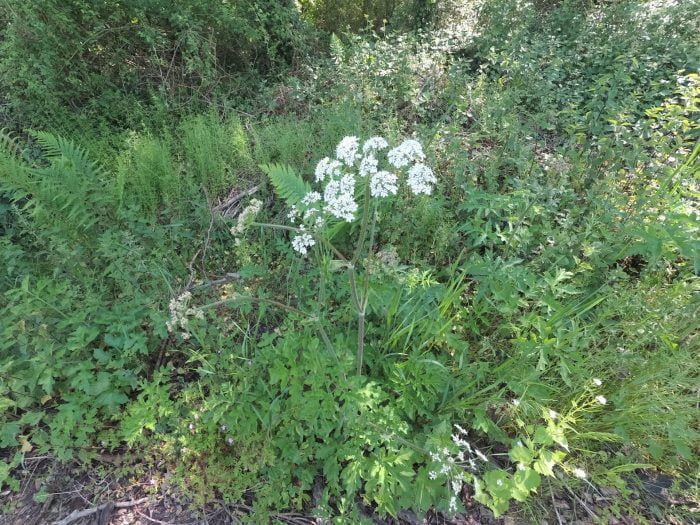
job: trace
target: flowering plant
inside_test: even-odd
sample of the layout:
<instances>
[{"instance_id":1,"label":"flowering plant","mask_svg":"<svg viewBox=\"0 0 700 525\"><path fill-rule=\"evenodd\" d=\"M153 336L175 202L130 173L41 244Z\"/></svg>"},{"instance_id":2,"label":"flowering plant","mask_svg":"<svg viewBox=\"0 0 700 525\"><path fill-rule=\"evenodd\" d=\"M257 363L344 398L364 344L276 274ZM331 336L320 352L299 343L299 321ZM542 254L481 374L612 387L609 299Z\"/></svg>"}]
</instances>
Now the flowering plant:
<instances>
[{"instance_id":1,"label":"flowering plant","mask_svg":"<svg viewBox=\"0 0 700 525\"><path fill-rule=\"evenodd\" d=\"M432 169L425 163L426 157L421 143L414 139L407 139L392 148L387 140L377 135L362 142L356 136L345 136L336 147L334 158L326 157L320 160L315 169L314 177L317 188L313 188L287 166L267 165L262 167L270 179L277 192L290 206L287 217L292 225L260 223L253 221L261 206L255 201L239 215L238 223L231 230L233 235L240 236L248 226L260 226L286 230L293 233L291 243L294 250L303 256L308 256L311 250L320 245L327 247L348 272L352 301L358 315L357 372L361 375L364 351L365 315L367 309L370 272L365 268L360 276L362 264L371 253L377 228L377 210L381 201L397 195L402 179L412 195L431 195L437 179ZM332 224L341 222L350 223L359 222L359 232L352 255L346 255L333 245L328 233Z\"/></svg>"}]
</instances>

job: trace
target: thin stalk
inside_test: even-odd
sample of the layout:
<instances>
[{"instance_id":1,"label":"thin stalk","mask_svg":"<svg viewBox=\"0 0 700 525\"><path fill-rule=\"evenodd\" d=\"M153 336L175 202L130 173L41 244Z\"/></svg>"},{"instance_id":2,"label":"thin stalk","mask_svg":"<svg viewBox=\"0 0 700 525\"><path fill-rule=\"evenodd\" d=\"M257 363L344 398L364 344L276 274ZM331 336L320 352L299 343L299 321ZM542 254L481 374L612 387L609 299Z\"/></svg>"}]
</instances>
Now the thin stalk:
<instances>
[{"instance_id":1,"label":"thin stalk","mask_svg":"<svg viewBox=\"0 0 700 525\"><path fill-rule=\"evenodd\" d=\"M264 227L273 229L277 229L299 233L302 232L311 234L314 238L316 240L328 247L338 258L346 262L349 262L347 257L343 254L329 241L323 237L315 234L307 230L302 230L299 228L289 226L270 223L266 223L252 222L250 226Z\"/></svg>"},{"instance_id":2,"label":"thin stalk","mask_svg":"<svg viewBox=\"0 0 700 525\"><path fill-rule=\"evenodd\" d=\"M201 306L200 309L206 309L237 301L237 300L248 301L255 303L264 303L272 305L293 313L295 313L311 320L316 321L317 317L301 310L278 301L271 299L263 298L259 298L251 296L238 295L228 299L218 301Z\"/></svg>"},{"instance_id":3,"label":"thin stalk","mask_svg":"<svg viewBox=\"0 0 700 525\"><path fill-rule=\"evenodd\" d=\"M364 188L364 193L363 214L359 237L355 252L352 259L353 266L354 266L357 262L364 246L368 223L369 216L370 200L369 185L370 177L367 175Z\"/></svg>"},{"instance_id":4,"label":"thin stalk","mask_svg":"<svg viewBox=\"0 0 700 525\"><path fill-rule=\"evenodd\" d=\"M357 375L362 375L363 362L364 346L365 324L365 316L364 312L358 313L358 330L357 353L356 359L357 371Z\"/></svg>"}]
</instances>

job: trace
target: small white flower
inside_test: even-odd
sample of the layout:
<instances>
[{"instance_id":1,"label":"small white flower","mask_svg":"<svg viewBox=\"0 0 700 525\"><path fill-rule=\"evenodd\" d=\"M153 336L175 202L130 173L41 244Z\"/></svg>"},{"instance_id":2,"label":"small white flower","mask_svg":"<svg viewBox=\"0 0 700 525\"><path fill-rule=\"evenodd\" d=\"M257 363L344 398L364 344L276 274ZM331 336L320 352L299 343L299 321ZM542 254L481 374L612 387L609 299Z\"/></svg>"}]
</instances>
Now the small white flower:
<instances>
[{"instance_id":1,"label":"small white flower","mask_svg":"<svg viewBox=\"0 0 700 525\"><path fill-rule=\"evenodd\" d=\"M600 379L596 378L592 379L593 384L598 387L602 386L602 381Z\"/></svg>"},{"instance_id":2,"label":"small white flower","mask_svg":"<svg viewBox=\"0 0 700 525\"><path fill-rule=\"evenodd\" d=\"M430 454L431 460L436 462L440 460L440 458L439 454L435 453L436 452L431 452Z\"/></svg>"},{"instance_id":3,"label":"small white flower","mask_svg":"<svg viewBox=\"0 0 700 525\"><path fill-rule=\"evenodd\" d=\"M487 463L488 459L483 453L476 449L474 449L474 452L480 460L481 460Z\"/></svg>"},{"instance_id":4,"label":"small white flower","mask_svg":"<svg viewBox=\"0 0 700 525\"><path fill-rule=\"evenodd\" d=\"M419 163L411 167L408 172L407 184L415 195L424 194L430 195L432 192L432 186L438 181L431 169L424 164Z\"/></svg>"},{"instance_id":5,"label":"small white flower","mask_svg":"<svg viewBox=\"0 0 700 525\"><path fill-rule=\"evenodd\" d=\"M583 469L579 468L575 468L573 472L574 476L581 479L585 479L587 476L586 472Z\"/></svg>"},{"instance_id":6,"label":"small white flower","mask_svg":"<svg viewBox=\"0 0 700 525\"><path fill-rule=\"evenodd\" d=\"M462 483L461 482L457 480L453 480L450 484L451 484L452 492L456 494L458 494L460 491L462 487Z\"/></svg>"},{"instance_id":7,"label":"small white flower","mask_svg":"<svg viewBox=\"0 0 700 525\"><path fill-rule=\"evenodd\" d=\"M308 206L320 201L322 197L320 193L315 191L312 191L307 193L304 197L301 202L306 206Z\"/></svg>"},{"instance_id":8,"label":"small white flower","mask_svg":"<svg viewBox=\"0 0 700 525\"><path fill-rule=\"evenodd\" d=\"M425 158L421 144L417 141L413 139L406 139L403 143L389 151L387 155L388 160L394 167L399 168L405 167L412 162L416 162L423 161Z\"/></svg>"},{"instance_id":9,"label":"small white flower","mask_svg":"<svg viewBox=\"0 0 700 525\"><path fill-rule=\"evenodd\" d=\"M359 146L359 141L357 137L351 136L346 136L341 140L336 149L336 158L344 163L348 166L353 166L357 158Z\"/></svg>"},{"instance_id":10,"label":"small white flower","mask_svg":"<svg viewBox=\"0 0 700 525\"><path fill-rule=\"evenodd\" d=\"M342 165L338 160L332 160L327 157L320 160L316 167L315 172L315 176L316 182L321 182L328 176L332 177L340 174L340 169Z\"/></svg>"},{"instance_id":11,"label":"small white flower","mask_svg":"<svg viewBox=\"0 0 700 525\"><path fill-rule=\"evenodd\" d=\"M252 199L249 204L239 215L236 225L231 228L230 231L233 236L241 236L245 230L253 219L260 211L262 207L262 202L257 199Z\"/></svg>"},{"instance_id":12,"label":"small white flower","mask_svg":"<svg viewBox=\"0 0 700 525\"><path fill-rule=\"evenodd\" d=\"M374 197L387 197L390 195L394 195L398 192L397 177L395 174L385 171L379 171L374 175L370 181L370 194Z\"/></svg>"},{"instance_id":13,"label":"small white flower","mask_svg":"<svg viewBox=\"0 0 700 525\"><path fill-rule=\"evenodd\" d=\"M511 401L514 406L517 407L519 406L521 402L520 399L514 399Z\"/></svg>"},{"instance_id":14,"label":"small white flower","mask_svg":"<svg viewBox=\"0 0 700 525\"><path fill-rule=\"evenodd\" d=\"M521 471L522 471L526 470L526 466L524 464L520 463L517 465L517 469Z\"/></svg>"},{"instance_id":15,"label":"small white flower","mask_svg":"<svg viewBox=\"0 0 700 525\"><path fill-rule=\"evenodd\" d=\"M607 403L607 399L603 396L601 395L599 395L595 397L595 399L599 404L604 405Z\"/></svg>"},{"instance_id":16,"label":"small white flower","mask_svg":"<svg viewBox=\"0 0 700 525\"><path fill-rule=\"evenodd\" d=\"M428 474L429 479L431 480L435 480L437 477L437 473L434 471L430 471Z\"/></svg>"},{"instance_id":17,"label":"small white flower","mask_svg":"<svg viewBox=\"0 0 700 525\"><path fill-rule=\"evenodd\" d=\"M497 486L502 486L503 484L503 480L499 479L496 482Z\"/></svg>"},{"instance_id":18,"label":"small white flower","mask_svg":"<svg viewBox=\"0 0 700 525\"><path fill-rule=\"evenodd\" d=\"M359 176L364 177L374 174L378 171L378 162L377 158L370 154L362 158L359 169Z\"/></svg>"},{"instance_id":19,"label":"small white flower","mask_svg":"<svg viewBox=\"0 0 700 525\"><path fill-rule=\"evenodd\" d=\"M377 136L369 138L363 145L363 154L373 153L388 147L388 142L384 138Z\"/></svg>"},{"instance_id":20,"label":"small white flower","mask_svg":"<svg viewBox=\"0 0 700 525\"><path fill-rule=\"evenodd\" d=\"M319 213L319 210L315 208L309 208L304 212L303 216L303 220L306 221L310 218Z\"/></svg>"},{"instance_id":21,"label":"small white flower","mask_svg":"<svg viewBox=\"0 0 700 525\"><path fill-rule=\"evenodd\" d=\"M457 508L456 497L452 496L454 497L451 497L449 505L449 512L453 512L453 513L457 511Z\"/></svg>"},{"instance_id":22,"label":"small white flower","mask_svg":"<svg viewBox=\"0 0 700 525\"><path fill-rule=\"evenodd\" d=\"M220 427L220 431L222 432L226 432L227 428L228 427L224 424L223 423Z\"/></svg>"},{"instance_id":23,"label":"small white flower","mask_svg":"<svg viewBox=\"0 0 700 525\"><path fill-rule=\"evenodd\" d=\"M226 440L226 441L229 446L233 445L234 441L232 437L228 437Z\"/></svg>"},{"instance_id":24,"label":"small white flower","mask_svg":"<svg viewBox=\"0 0 700 525\"><path fill-rule=\"evenodd\" d=\"M354 198L355 182L355 177L351 174L345 174L338 180L332 180L328 182L324 191L325 210L332 215L340 219L346 220L348 222L352 222L358 209L358 205Z\"/></svg>"},{"instance_id":25,"label":"small white flower","mask_svg":"<svg viewBox=\"0 0 700 525\"><path fill-rule=\"evenodd\" d=\"M306 255L308 252L308 248L309 248L315 245L315 241L312 236L308 233L302 233L295 236L292 240L292 245L294 249L302 255Z\"/></svg>"},{"instance_id":26,"label":"small white flower","mask_svg":"<svg viewBox=\"0 0 700 525\"><path fill-rule=\"evenodd\" d=\"M549 412L549 417L554 420L555 420L558 418L559 414L555 411L551 409L549 409L548 414Z\"/></svg>"}]
</instances>

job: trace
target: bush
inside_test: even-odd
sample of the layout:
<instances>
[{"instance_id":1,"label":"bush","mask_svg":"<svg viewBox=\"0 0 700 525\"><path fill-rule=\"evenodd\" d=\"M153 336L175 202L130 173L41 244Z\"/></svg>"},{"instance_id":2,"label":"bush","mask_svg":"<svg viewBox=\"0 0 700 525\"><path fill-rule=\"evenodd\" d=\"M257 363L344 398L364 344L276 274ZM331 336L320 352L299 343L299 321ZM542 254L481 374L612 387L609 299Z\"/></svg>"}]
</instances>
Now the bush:
<instances>
[{"instance_id":1,"label":"bush","mask_svg":"<svg viewBox=\"0 0 700 525\"><path fill-rule=\"evenodd\" d=\"M30 3L13 0L0 7L3 35L0 51L0 74L4 96L4 121L14 125L68 129L67 125L93 126L103 120L115 128L138 128L141 120L147 119L155 98L172 112L201 107L219 96L254 91L261 78L282 74L307 51L308 34L291 2L252 0L241 2L210 2L197 0L100 2L46 0Z\"/></svg>"}]
</instances>

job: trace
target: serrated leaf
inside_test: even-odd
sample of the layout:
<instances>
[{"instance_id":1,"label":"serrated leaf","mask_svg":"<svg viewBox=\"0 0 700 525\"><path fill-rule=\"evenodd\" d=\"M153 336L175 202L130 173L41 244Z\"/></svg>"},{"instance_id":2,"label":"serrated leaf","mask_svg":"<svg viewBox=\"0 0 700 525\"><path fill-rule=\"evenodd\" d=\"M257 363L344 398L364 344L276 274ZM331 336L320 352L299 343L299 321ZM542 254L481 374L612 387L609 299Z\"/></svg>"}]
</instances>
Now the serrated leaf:
<instances>
[{"instance_id":1,"label":"serrated leaf","mask_svg":"<svg viewBox=\"0 0 700 525\"><path fill-rule=\"evenodd\" d=\"M299 176L292 167L288 165L272 164L268 164L259 166L268 177L277 195L285 201L289 206L298 204L310 190L310 185Z\"/></svg>"}]
</instances>

